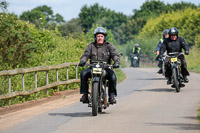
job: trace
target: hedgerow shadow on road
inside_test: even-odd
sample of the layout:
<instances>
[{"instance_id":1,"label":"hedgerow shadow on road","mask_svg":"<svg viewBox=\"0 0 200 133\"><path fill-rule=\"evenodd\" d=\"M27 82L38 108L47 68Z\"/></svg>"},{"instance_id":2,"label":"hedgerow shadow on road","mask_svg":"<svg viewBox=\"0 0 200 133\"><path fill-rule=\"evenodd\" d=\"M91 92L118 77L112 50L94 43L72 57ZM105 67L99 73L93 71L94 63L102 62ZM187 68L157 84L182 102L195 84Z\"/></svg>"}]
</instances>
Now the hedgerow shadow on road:
<instances>
[{"instance_id":1,"label":"hedgerow shadow on road","mask_svg":"<svg viewBox=\"0 0 200 133\"><path fill-rule=\"evenodd\" d=\"M140 92L145 92L143 91L152 92L175 92L175 89L171 88L153 88L151 89L147 89L135 90L133 91Z\"/></svg>"},{"instance_id":2,"label":"hedgerow shadow on road","mask_svg":"<svg viewBox=\"0 0 200 133\"><path fill-rule=\"evenodd\" d=\"M196 124L186 123L145 123L146 125L157 126L167 126L172 127L178 130L200 130L200 124Z\"/></svg>"},{"instance_id":3,"label":"hedgerow shadow on road","mask_svg":"<svg viewBox=\"0 0 200 133\"><path fill-rule=\"evenodd\" d=\"M138 78L135 80L166 80L166 78Z\"/></svg>"},{"instance_id":4,"label":"hedgerow shadow on road","mask_svg":"<svg viewBox=\"0 0 200 133\"><path fill-rule=\"evenodd\" d=\"M61 116L74 117L91 117L92 115L92 113L90 112L77 112L75 113L49 113L50 116ZM100 114L108 114L105 112L99 112L101 113L97 113Z\"/></svg>"},{"instance_id":5,"label":"hedgerow shadow on road","mask_svg":"<svg viewBox=\"0 0 200 133\"><path fill-rule=\"evenodd\" d=\"M75 113L49 113L50 116L62 116L75 117L88 117L92 116L91 112L79 112Z\"/></svg>"}]
</instances>

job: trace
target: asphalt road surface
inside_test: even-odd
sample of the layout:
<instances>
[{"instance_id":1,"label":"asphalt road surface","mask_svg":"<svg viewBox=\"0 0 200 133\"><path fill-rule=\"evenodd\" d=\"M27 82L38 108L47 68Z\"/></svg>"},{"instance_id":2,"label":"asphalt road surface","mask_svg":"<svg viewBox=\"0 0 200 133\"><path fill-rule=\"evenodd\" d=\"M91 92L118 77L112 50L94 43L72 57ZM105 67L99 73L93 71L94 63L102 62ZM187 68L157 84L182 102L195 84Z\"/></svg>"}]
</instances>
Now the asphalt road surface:
<instances>
[{"instance_id":1,"label":"asphalt road surface","mask_svg":"<svg viewBox=\"0 0 200 133\"><path fill-rule=\"evenodd\" d=\"M196 133L200 133L200 123L197 119L197 110L200 106L200 74L193 73L188 77L190 81L178 94L170 85L166 85L166 81L164 77L155 72L159 69L153 68L127 68L122 70L126 73L127 77L123 82L119 83L117 87L118 91L117 104L111 106L95 117L91 113L91 108L87 107L87 104L83 104L79 102L80 94L74 95L71 97L72 101L67 101L67 98L59 100L53 103L49 103L46 105L13 113L6 116L2 116L0 120L0 132L5 133L124 133Z\"/></svg>"}]
</instances>

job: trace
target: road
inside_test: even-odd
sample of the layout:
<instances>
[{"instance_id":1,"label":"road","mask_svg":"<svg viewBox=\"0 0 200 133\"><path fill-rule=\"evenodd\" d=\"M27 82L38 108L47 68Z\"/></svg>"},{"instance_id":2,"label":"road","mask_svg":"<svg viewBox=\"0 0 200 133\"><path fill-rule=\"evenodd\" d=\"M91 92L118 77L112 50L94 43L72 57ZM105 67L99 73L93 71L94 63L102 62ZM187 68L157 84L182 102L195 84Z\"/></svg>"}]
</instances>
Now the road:
<instances>
[{"instance_id":1,"label":"road","mask_svg":"<svg viewBox=\"0 0 200 133\"><path fill-rule=\"evenodd\" d=\"M157 69L155 68L126 68L122 70L127 74L127 78L117 86L118 90L117 104L110 107L97 116L95 117L91 115L91 109L85 104L78 102L81 95L79 93L68 98L63 99L38 107L16 112L12 114L8 114L5 116L1 116L0 123L0 132L5 133L95 133L123 133L121 132L128 133L200 133L200 123L197 119L197 108L200 107L200 89L199 85L200 81L200 74L193 73L188 77L190 81L185 87L181 89L180 93L176 93L169 85L166 85L166 81L164 77L156 73Z\"/></svg>"}]
</instances>

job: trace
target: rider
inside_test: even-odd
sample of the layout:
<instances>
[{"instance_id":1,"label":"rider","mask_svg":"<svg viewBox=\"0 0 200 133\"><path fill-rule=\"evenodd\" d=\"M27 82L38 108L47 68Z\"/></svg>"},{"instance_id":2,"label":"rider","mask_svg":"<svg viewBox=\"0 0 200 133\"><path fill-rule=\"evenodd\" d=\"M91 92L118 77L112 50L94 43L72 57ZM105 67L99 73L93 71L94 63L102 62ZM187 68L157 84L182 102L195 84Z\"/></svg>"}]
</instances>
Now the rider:
<instances>
[{"instance_id":1,"label":"rider","mask_svg":"<svg viewBox=\"0 0 200 133\"><path fill-rule=\"evenodd\" d=\"M140 56L142 52L141 51L141 47L140 49L139 44L135 44L135 47L133 49L133 54L134 54L138 57L138 61L137 62L139 68Z\"/></svg>"},{"instance_id":2,"label":"rider","mask_svg":"<svg viewBox=\"0 0 200 133\"><path fill-rule=\"evenodd\" d=\"M93 60L103 60L109 64L111 64L111 59L114 61L113 68L119 68L120 64L119 63L120 60L116 49L113 44L110 43L106 41L107 35L107 34L106 30L102 27L99 27L95 29L94 34L94 42L92 42L89 44L87 46L80 60L79 66L84 66L86 63L88 59ZM80 93L83 94L83 95L80 100L80 101L84 103L88 103L89 102L88 97L89 92L88 91L88 78L91 78L91 68L86 68L88 69L83 70L80 75L81 82ZM107 73L106 77L109 81L109 88L108 92L109 96L109 102L112 104L116 103L115 95L116 96L117 96L116 83L117 79L115 74L113 70L108 68L105 69Z\"/></svg>"},{"instance_id":3,"label":"rider","mask_svg":"<svg viewBox=\"0 0 200 133\"><path fill-rule=\"evenodd\" d=\"M169 31L169 38L165 39L162 45L160 51L160 55L158 56L162 57L166 49L167 53L168 54L172 52L182 52L182 49L184 49L186 55L190 54L189 53L189 49L188 46L185 41L184 38L178 36L178 29L174 27L171 27ZM187 64L184 55L181 55L178 57L181 61L181 72L183 76L183 79L185 83L189 82L189 81L187 77L188 75L189 77L189 73L187 69ZM170 66L170 60L171 59L167 58L165 60L165 69L166 69L165 73L165 77L168 79L167 84L171 84L171 78L172 72Z\"/></svg>"},{"instance_id":4,"label":"rider","mask_svg":"<svg viewBox=\"0 0 200 133\"><path fill-rule=\"evenodd\" d=\"M165 29L165 31L164 29L162 33L163 37L164 38L161 38L156 48L156 51L157 59L155 59L159 61L158 66L160 68L158 72L156 73L162 74L163 72L162 65L163 67L163 62L159 57L158 59L159 55L161 46L163 43L164 39L168 38L169 36L168 31L169 33L169 29Z\"/></svg>"}]
</instances>

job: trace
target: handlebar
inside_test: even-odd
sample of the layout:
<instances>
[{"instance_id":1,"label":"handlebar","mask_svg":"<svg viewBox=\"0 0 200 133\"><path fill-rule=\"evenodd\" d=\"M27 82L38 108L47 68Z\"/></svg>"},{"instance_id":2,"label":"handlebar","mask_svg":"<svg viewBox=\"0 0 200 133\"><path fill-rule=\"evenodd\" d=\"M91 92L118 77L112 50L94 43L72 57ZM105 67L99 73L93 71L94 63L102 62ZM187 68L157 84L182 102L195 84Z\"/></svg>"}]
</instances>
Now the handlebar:
<instances>
[{"instance_id":1,"label":"handlebar","mask_svg":"<svg viewBox=\"0 0 200 133\"><path fill-rule=\"evenodd\" d=\"M109 64L105 63L107 62L102 62L98 63L100 62L96 62L94 63L86 64L85 66L87 67L94 66L94 65L99 63L99 64L104 66L105 67L113 67L113 65Z\"/></svg>"},{"instance_id":2,"label":"handlebar","mask_svg":"<svg viewBox=\"0 0 200 133\"><path fill-rule=\"evenodd\" d=\"M100 64L104 66L104 67L108 67L109 69L109 67L113 68L113 65L109 64L106 64L108 63L103 60L89 60L92 62L90 64L86 64L83 66L90 67L88 66L93 66L95 64ZM120 58L122 55L123 57L123 53L120 52L120 53L116 55ZM77 66L80 67L84 67L82 66Z\"/></svg>"},{"instance_id":3,"label":"handlebar","mask_svg":"<svg viewBox=\"0 0 200 133\"><path fill-rule=\"evenodd\" d=\"M174 52L167 54L166 57L177 57L181 55L185 55L184 54L183 52L178 53L180 52Z\"/></svg>"}]
</instances>

